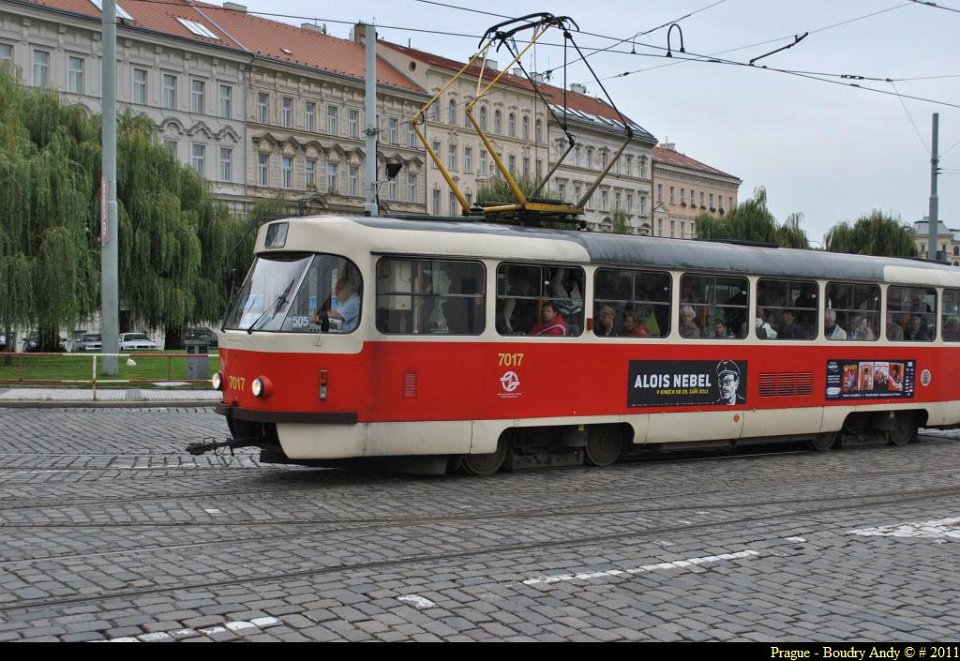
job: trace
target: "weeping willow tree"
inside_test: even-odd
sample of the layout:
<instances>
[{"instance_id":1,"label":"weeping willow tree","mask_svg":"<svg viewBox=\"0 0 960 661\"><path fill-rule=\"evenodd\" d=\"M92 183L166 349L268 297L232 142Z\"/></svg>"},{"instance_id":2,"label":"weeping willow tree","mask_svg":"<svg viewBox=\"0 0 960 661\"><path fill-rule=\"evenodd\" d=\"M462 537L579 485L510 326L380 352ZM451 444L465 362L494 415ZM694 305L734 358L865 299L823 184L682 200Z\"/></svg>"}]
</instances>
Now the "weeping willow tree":
<instances>
[{"instance_id":1,"label":"weeping willow tree","mask_svg":"<svg viewBox=\"0 0 960 661\"><path fill-rule=\"evenodd\" d=\"M220 318L227 301L227 278L229 253L239 229L238 220L212 197L207 183L190 168L177 162L156 139L156 126L146 118L125 114L118 125L119 268L121 301L141 324L152 329L166 329L168 346L179 347L182 330L191 323Z\"/></svg>"},{"instance_id":2,"label":"weeping willow tree","mask_svg":"<svg viewBox=\"0 0 960 661\"><path fill-rule=\"evenodd\" d=\"M99 123L85 115L81 108L62 106L55 95L22 89L10 68L0 66L0 186L0 327L8 339L9 348L13 350L13 328L37 328L42 350L58 350L59 329L89 315L96 309L99 288L95 182L99 177Z\"/></svg>"},{"instance_id":3,"label":"weeping willow tree","mask_svg":"<svg viewBox=\"0 0 960 661\"><path fill-rule=\"evenodd\" d=\"M767 196L765 188L757 187L753 197L740 203L735 209L718 218L701 213L696 219L697 234L700 239L729 239L772 244L784 247L808 249L809 245L805 233L799 225L803 217L799 214L791 214L782 226L767 208Z\"/></svg>"},{"instance_id":4,"label":"weeping willow tree","mask_svg":"<svg viewBox=\"0 0 960 661\"><path fill-rule=\"evenodd\" d=\"M910 226L902 224L899 219L885 214L877 209L868 215L860 217L854 224L844 221L839 223L829 230L825 238L825 246L828 251L862 255L916 257L918 253L915 240L916 236L914 230Z\"/></svg>"},{"instance_id":5,"label":"weeping willow tree","mask_svg":"<svg viewBox=\"0 0 960 661\"><path fill-rule=\"evenodd\" d=\"M23 88L9 69L0 67L0 214L0 330L38 327L44 349L56 350L59 329L92 315L99 307L99 259L100 117L87 117L80 107L61 105L56 95ZM146 118L124 115L118 124L119 289L121 303L136 324L150 329L164 328L176 338L187 324L219 318L226 304L229 252L241 233L238 220L211 196L207 184L188 167L182 166L158 143L156 126Z\"/></svg>"}]
</instances>

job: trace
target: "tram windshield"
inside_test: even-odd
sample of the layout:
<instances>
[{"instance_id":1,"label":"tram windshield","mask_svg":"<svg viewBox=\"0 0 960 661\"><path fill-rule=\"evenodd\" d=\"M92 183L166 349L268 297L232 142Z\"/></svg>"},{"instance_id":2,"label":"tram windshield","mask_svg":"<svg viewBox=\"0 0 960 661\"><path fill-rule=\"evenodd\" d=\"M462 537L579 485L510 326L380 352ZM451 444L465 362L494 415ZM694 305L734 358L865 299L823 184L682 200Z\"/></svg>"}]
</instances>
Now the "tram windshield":
<instances>
[{"instance_id":1,"label":"tram windshield","mask_svg":"<svg viewBox=\"0 0 960 661\"><path fill-rule=\"evenodd\" d=\"M348 333L353 331L359 323L362 295L362 280L356 266L345 258L327 254L280 253L258 256L237 296L231 303L225 316L224 328L233 330L307 333L327 332L336 333Z\"/></svg>"}]
</instances>

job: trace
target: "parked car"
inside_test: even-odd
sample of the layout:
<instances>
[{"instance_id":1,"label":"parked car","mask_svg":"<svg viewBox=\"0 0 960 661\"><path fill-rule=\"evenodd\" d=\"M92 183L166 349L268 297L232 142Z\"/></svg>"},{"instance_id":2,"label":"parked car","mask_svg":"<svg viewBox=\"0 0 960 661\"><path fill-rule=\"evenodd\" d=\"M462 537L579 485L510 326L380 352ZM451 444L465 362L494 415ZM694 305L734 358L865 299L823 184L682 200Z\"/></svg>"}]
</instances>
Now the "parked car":
<instances>
[{"instance_id":1,"label":"parked car","mask_svg":"<svg viewBox=\"0 0 960 661\"><path fill-rule=\"evenodd\" d=\"M74 343L74 351L79 352L98 352L102 351L102 338L100 334L90 333L82 335L80 339Z\"/></svg>"},{"instance_id":2,"label":"parked car","mask_svg":"<svg viewBox=\"0 0 960 661\"><path fill-rule=\"evenodd\" d=\"M38 333L35 331L29 333L23 340L23 352L36 352L40 351L40 342ZM67 338L62 336L59 339L59 351L67 351Z\"/></svg>"},{"instance_id":3,"label":"parked car","mask_svg":"<svg viewBox=\"0 0 960 661\"><path fill-rule=\"evenodd\" d=\"M136 332L131 332L127 333L120 333L119 340L120 351L153 350L159 349L158 345L147 337L144 333Z\"/></svg>"},{"instance_id":4,"label":"parked car","mask_svg":"<svg viewBox=\"0 0 960 661\"><path fill-rule=\"evenodd\" d=\"M214 348L218 347L218 339L216 334L211 329L204 327L197 328L186 328L183 335L183 340L201 340L206 342L208 346Z\"/></svg>"}]
</instances>

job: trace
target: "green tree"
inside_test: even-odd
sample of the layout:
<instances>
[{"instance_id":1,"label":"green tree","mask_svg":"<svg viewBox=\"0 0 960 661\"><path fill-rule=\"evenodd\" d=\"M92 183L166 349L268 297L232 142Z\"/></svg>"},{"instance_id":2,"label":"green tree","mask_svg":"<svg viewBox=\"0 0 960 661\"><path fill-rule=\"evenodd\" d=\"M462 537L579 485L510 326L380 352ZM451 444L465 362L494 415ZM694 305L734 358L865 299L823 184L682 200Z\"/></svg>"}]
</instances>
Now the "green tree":
<instances>
[{"instance_id":1,"label":"green tree","mask_svg":"<svg viewBox=\"0 0 960 661\"><path fill-rule=\"evenodd\" d=\"M99 180L99 123L86 117L80 107L63 107L53 93L25 92L9 68L0 67L0 194L0 327L13 345L12 328L36 326L43 350L58 350L59 328L91 314L97 307L99 285L98 262L95 181Z\"/></svg>"},{"instance_id":2,"label":"green tree","mask_svg":"<svg viewBox=\"0 0 960 661\"><path fill-rule=\"evenodd\" d=\"M802 215L798 213L791 214L781 226L767 207L767 196L765 188L759 187L754 191L754 196L740 203L736 208L719 218L703 213L696 218L698 238L710 240L717 239L749 241L772 244L792 248L809 248L806 235L800 226Z\"/></svg>"},{"instance_id":3,"label":"green tree","mask_svg":"<svg viewBox=\"0 0 960 661\"><path fill-rule=\"evenodd\" d=\"M80 107L62 105L55 94L26 89L8 68L0 68L0 237L0 329L37 326L45 349L56 349L59 329L91 315L99 306L100 117L87 117ZM121 304L130 310L134 319L150 328L164 327L175 335L188 323L218 318L226 304L229 250L240 235L239 221L211 197L207 184L189 168L181 165L158 144L156 126L147 119L126 114L118 124L119 278Z\"/></svg>"},{"instance_id":4,"label":"green tree","mask_svg":"<svg viewBox=\"0 0 960 661\"><path fill-rule=\"evenodd\" d=\"M501 177L493 177L478 186L476 201L480 206L487 206L516 203L516 199L506 180ZM529 198L539 185L539 181L530 177L522 177L514 175L516 181L523 194Z\"/></svg>"},{"instance_id":5,"label":"green tree","mask_svg":"<svg viewBox=\"0 0 960 661\"><path fill-rule=\"evenodd\" d=\"M875 209L868 215L862 216L851 225L848 221L842 221L830 229L825 237L825 247L827 251L855 254L882 256L916 257L918 254L913 227L902 223L899 219Z\"/></svg>"}]
</instances>

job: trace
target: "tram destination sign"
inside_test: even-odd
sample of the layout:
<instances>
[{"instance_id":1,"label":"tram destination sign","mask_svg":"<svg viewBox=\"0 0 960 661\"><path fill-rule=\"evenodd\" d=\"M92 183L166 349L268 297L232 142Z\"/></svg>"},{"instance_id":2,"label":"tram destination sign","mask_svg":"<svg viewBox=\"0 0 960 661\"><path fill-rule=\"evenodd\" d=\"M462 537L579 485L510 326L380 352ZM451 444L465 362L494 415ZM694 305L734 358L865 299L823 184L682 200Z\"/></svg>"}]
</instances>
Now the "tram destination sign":
<instances>
[{"instance_id":1,"label":"tram destination sign","mask_svg":"<svg viewBox=\"0 0 960 661\"><path fill-rule=\"evenodd\" d=\"M826 392L826 400L847 399L902 398L910 399L914 397L915 372L915 360L880 360L835 359L827 361Z\"/></svg>"},{"instance_id":2,"label":"tram destination sign","mask_svg":"<svg viewBox=\"0 0 960 661\"><path fill-rule=\"evenodd\" d=\"M627 407L648 407L730 405L744 404L747 384L747 361L629 361Z\"/></svg>"}]
</instances>

